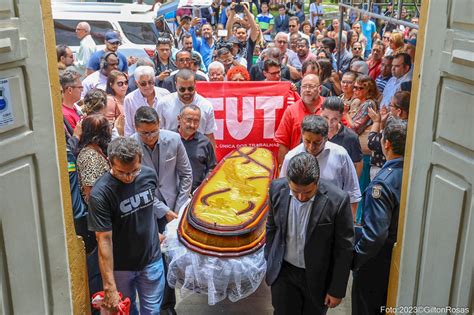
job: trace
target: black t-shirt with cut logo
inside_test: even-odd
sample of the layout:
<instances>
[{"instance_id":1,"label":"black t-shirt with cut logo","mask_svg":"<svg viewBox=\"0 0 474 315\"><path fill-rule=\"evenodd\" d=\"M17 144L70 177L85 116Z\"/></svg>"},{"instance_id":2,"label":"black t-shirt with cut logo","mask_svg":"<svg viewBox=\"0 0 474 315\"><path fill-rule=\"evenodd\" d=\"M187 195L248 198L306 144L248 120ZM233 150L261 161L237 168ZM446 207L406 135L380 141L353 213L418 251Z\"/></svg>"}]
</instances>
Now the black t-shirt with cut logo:
<instances>
[{"instance_id":1,"label":"black t-shirt with cut logo","mask_svg":"<svg viewBox=\"0 0 474 315\"><path fill-rule=\"evenodd\" d=\"M161 257L157 220L154 214L153 206L155 199L155 192L157 185L156 175L152 169L142 166L141 172L132 183L126 184L117 179L108 172L98 179L91 192L89 202L88 228L92 231L101 232L112 231L113 247L114 270L129 271L137 271L142 270L150 263Z\"/></svg>"}]
</instances>

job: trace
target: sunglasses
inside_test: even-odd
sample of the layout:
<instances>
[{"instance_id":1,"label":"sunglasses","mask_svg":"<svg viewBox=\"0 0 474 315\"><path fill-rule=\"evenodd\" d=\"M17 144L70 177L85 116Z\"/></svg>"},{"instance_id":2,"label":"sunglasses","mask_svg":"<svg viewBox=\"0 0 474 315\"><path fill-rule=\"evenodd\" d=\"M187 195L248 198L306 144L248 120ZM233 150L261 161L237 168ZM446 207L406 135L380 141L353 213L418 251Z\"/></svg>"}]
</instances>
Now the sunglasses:
<instances>
[{"instance_id":1,"label":"sunglasses","mask_svg":"<svg viewBox=\"0 0 474 315\"><path fill-rule=\"evenodd\" d=\"M296 25L289 25L290 28L297 27Z\"/></svg>"},{"instance_id":2,"label":"sunglasses","mask_svg":"<svg viewBox=\"0 0 474 315\"><path fill-rule=\"evenodd\" d=\"M118 81L116 82L118 87L123 87L125 85L129 86L128 85L128 81Z\"/></svg>"},{"instance_id":3,"label":"sunglasses","mask_svg":"<svg viewBox=\"0 0 474 315\"><path fill-rule=\"evenodd\" d=\"M383 39L388 40L391 38L388 36L384 36Z\"/></svg>"},{"instance_id":4,"label":"sunglasses","mask_svg":"<svg viewBox=\"0 0 474 315\"><path fill-rule=\"evenodd\" d=\"M195 88L196 87L190 86L192 87L179 87L178 90L180 93L184 93L187 89L188 92L194 92Z\"/></svg>"},{"instance_id":5,"label":"sunglasses","mask_svg":"<svg viewBox=\"0 0 474 315\"><path fill-rule=\"evenodd\" d=\"M354 49L352 50L358 51L362 50L362 48L355 47L351 49Z\"/></svg>"},{"instance_id":6,"label":"sunglasses","mask_svg":"<svg viewBox=\"0 0 474 315\"><path fill-rule=\"evenodd\" d=\"M143 87L148 86L146 85L154 86L155 82L152 80L148 81L143 81L139 82L139 85Z\"/></svg>"}]
</instances>

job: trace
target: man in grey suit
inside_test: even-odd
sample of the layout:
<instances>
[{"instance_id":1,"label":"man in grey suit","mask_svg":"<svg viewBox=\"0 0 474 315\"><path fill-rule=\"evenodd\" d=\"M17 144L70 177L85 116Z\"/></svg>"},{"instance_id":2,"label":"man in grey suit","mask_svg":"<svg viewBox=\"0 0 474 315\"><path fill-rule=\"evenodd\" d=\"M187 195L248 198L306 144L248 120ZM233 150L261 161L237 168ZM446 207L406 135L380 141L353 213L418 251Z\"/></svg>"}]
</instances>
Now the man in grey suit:
<instances>
[{"instance_id":1,"label":"man in grey suit","mask_svg":"<svg viewBox=\"0 0 474 315\"><path fill-rule=\"evenodd\" d=\"M278 12L279 10L279 14L276 18L275 16L274 19L276 33L283 32L288 32L289 30L289 17L286 13L286 8L284 4L280 4L279 7Z\"/></svg>"},{"instance_id":2,"label":"man in grey suit","mask_svg":"<svg viewBox=\"0 0 474 315\"><path fill-rule=\"evenodd\" d=\"M192 184L192 169L184 146L181 141L180 135L172 131L160 130L160 124L158 115L154 108L148 106L144 106L137 109L134 117L136 133L131 136L136 139L140 145L143 152L142 164L155 170L158 180L158 186L156 192L156 196L160 201L155 209L155 213L158 219L159 232L163 234L166 224L170 221L176 219L179 210L189 198ZM161 314L175 314L174 308L176 301L174 290L169 287L166 282L165 290L163 300L161 307ZM168 270L165 265L165 272Z\"/></svg>"},{"instance_id":3,"label":"man in grey suit","mask_svg":"<svg viewBox=\"0 0 474 315\"><path fill-rule=\"evenodd\" d=\"M264 252L267 263L266 283L271 286L272 302L276 315L311 315L326 314L328 308L337 307L345 295L353 255L352 251L354 238L353 220L348 194L329 183L319 179L319 166L316 158L309 153L300 153L290 160L286 178L275 180L270 184L269 199L269 211L266 229L266 243Z\"/></svg>"}]
</instances>

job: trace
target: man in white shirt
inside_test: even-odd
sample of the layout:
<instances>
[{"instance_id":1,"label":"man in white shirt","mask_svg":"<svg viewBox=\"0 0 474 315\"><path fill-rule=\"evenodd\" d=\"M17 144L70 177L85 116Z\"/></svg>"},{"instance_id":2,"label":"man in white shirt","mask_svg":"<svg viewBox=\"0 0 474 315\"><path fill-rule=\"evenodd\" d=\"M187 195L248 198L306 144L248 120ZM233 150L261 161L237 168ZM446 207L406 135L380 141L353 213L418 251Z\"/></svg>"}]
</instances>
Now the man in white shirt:
<instances>
[{"instance_id":1,"label":"man in white shirt","mask_svg":"<svg viewBox=\"0 0 474 315\"><path fill-rule=\"evenodd\" d=\"M113 52L109 52L104 54L101 60L100 65L100 69L94 72L84 79L82 83L83 87L83 92L82 90L81 99L85 96L90 89L96 88L101 89L105 91L106 89L108 75L114 70L118 70L118 63L119 65L118 56Z\"/></svg>"},{"instance_id":2,"label":"man in white shirt","mask_svg":"<svg viewBox=\"0 0 474 315\"><path fill-rule=\"evenodd\" d=\"M211 103L206 99L195 92L195 81L194 72L187 69L182 69L175 75L176 92L170 94L160 100L157 105L157 111L160 118L161 128L174 131L178 129L178 120L177 118L183 106L192 104L198 106L201 110L201 117L198 131L206 135L209 138L215 150L215 141L214 134L217 130L214 114L214 110Z\"/></svg>"},{"instance_id":3,"label":"man in white shirt","mask_svg":"<svg viewBox=\"0 0 474 315\"><path fill-rule=\"evenodd\" d=\"M158 108L158 101L170 93L166 89L160 88L155 86L155 72L153 67L149 66L140 66L135 69L134 73L137 89L127 95L124 100L125 124L125 130L124 132L125 136L129 136L135 133L135 123L134 119L137 109L144 106L153 107L156 111Z\"/></svg>"},{"instance_id":4,"label":"man in white shirt","mask_svg":"<svg viewBox=\"0 0 474 315\"><path fill-rule=\"evenodd\" d=\"M91 56L96 50L96 45L90 33L91 29L90 25L86 22L80 22L76 27L75 31L77 37L81 40L79 50L75 57L75 64L74 62L75 70L82 75L85 73L86 67Z\"/></svg>"},{"instance_id":5,"label":"man in white shirt","mask_svg":"<svg viewBox=\"0 0 474 315\"><path fill-rule=\"evenodd\" d=\"M285 177L287 172L287 166L292 157L302 152L306 152L311 154L317 158L320 169L320 177L331 183L349 194L351 206L354 214L361 196L357 174L353 163L347 151L341 146L328 141L328 123L323 117L314 115L308 115L303 119L302 126L302 143L287 153L285 157L281 168L280 177Z\"/></svg>"},{"instance_id":6,"label":"man in white shirt","mask_svg":"<svg viewBox=\"0 0 474 315\"><path fill-rule=\"evenodd\" d=\"M276 47L280 49L281 53L284 55L283 59L281 63L286 65L290 71L290 75L292 80L297 80L301 79L301 73L302 65L296 53L288 48L289 42L289 34L281 32L276 34L274 42Z\"/></svg>"}]
</instances>

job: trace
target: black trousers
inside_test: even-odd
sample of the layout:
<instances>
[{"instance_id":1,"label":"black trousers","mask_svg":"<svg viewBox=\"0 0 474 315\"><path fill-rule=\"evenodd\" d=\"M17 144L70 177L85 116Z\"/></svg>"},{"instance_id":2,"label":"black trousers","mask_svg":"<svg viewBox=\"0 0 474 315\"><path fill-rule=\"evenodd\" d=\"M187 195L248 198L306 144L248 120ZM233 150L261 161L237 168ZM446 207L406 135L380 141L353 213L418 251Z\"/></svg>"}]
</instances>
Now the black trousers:
<instances>
[{"instance_id":1,"label":"black trousers","mask_svg":"<svg viewBox=\"0 0 474 315\"><path fill-rule=\"evenodd\" d=\"M390 268L393 244L388 246L384 246L377 256L371 259L357 271L353 271L352 302L352 315L361 315L384 314L384 312L381 312L382 306L386 306Z\"/></svg>"},{"instance_id":2,"label":"black trousers","mask_svg":"<svg viewBox=\"0 0 474 315\"><path fill-rule=\"evenodd\" d=\"M327 309L322 298L320 303L315 303L309 294L311 293L307 285L305 270L292 265L284 261L278 277L271 287L272 300L272 304L274 308L274 315L323 315L327 313Z\"/></svg>"},{"instance_id":3,"label":"black trousers","mask_svg":"<svg viewBox=\"0 0 474 315\"><path fill-rule=\"evenodd\" d=\"M167 279L168 267L164 254L162 254L164 268L165 278L165 285L162 303L160 307L161 310L174 309L176 305L176 300L175 291L173 288L169 287ZM164 233L166 225L168 223L165 217L158 219L158 228L160 233Z\"/></svg>"}]
</instances>

